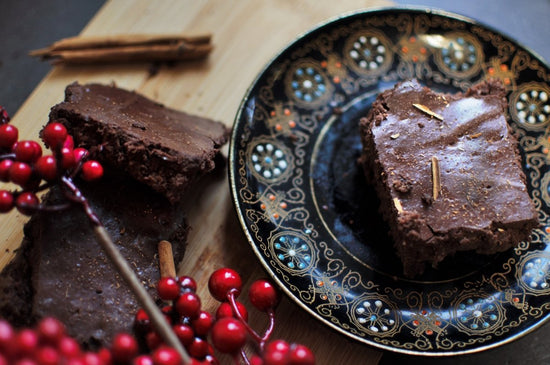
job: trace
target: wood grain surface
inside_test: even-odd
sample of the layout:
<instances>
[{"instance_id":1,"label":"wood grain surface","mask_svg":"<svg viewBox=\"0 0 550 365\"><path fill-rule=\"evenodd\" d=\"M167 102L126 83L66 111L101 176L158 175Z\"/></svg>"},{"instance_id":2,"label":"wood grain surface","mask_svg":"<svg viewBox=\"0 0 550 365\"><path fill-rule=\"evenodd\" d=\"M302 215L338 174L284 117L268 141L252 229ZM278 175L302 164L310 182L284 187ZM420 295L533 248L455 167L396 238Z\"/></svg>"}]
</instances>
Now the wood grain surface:
<instances>
[{"instance_id":1,"label":"wood grain surface","mask_svg":"<svg viewBox=\"0 0 550 365\"><path fill-rule=\"evenodd\" d=\"M38 131L46 122L50 107L63 100L64 87L73 81L110 83L139 92L170 107L211 118L232 125L242 98L255 77L272 58L299 35L319 24L346 12L367 8L391 5L387 0L342 0L338 1L302 0L234 0L166 0L156 1L113 0L107 2L81 33L87 35L102 35L126 33L212 33L214 49L208 60L162 67L152 75L150 64L133 64L78 66L56 66L38 86L11 120L20 129L20 139L37 139ZM216 305L207 292L206 284L209 274L219 267L228 266L237 270L243 275L245 292L251 282L266 275L247 242L237 219L231 199L226 167L209 177L187 196L186 209L191 229L188 250L184 259L178 266L179 274L193 275L197 280L205 309L214 310ZM291 300L285 297L277 311L277 322L274 337L302 343L310 347L315 353L319 364L377 364L381 355L381 351L355 342L320 323ZM23 226L28 218L15 212L0 216L0 268L6 265L21 242ZM267 326L266 318L251 309L251 325L260 330ZM223 151L227 156L227 145Z\"/></svg>"}]
</instances>

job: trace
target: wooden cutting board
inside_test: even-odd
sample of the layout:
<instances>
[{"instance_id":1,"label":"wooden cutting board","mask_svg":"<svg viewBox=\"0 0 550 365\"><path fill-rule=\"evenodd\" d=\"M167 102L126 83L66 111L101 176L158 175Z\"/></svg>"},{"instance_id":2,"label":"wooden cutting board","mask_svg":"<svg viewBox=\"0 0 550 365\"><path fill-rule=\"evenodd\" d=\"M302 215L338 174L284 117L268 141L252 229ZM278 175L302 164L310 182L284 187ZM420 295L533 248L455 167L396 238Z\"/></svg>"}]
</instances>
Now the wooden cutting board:
<instances>
[{"instance_id":1,"label":"wooden cutting board","mask_svg":"<svg viewBox=\"0 0 550 365\"><path fill-rule=\"evenodd\" d=\"M387 0L342 0L338 1L302 0L236 0L167 0L157 1L111 0L104 5L82 32L83 35L104 35L120 33L212 33L215 49L207 61L186 63L162 68L152 77L149 64L86 66L56 66L38 86L12 119L12 123L20 128L20 139L37 139L38 131L46 122L50 107L63 100L64 87L73 81L112 83L124 88L135 90L168 106L221 121L231 127L242 98L255 77L274 56L299 35L322 22L346 12L371 7L391 5ZM197 279L205 309L214 310L217 303L209 296L206 286L209 274L219 267L226 266L234 268L243 275L245 292L250 282L266 275L250 248L242 231L232 205L227 175L226 171L213 176L188 196L187 211L191 230L186 258L179 265L179 274L191 275ZM289 299L284 298L277 311L276 329L274 337L305 344L315 352L319 364L377 364L381 355L380 351L355 342L324 326ZM15 212L0 216L0 269L9 262L22 239L22 228L28 218ZM251 309L251 325L262 331L267 323L265 318ZM227 145L223 151L227 156Z\"/></svg>"}]
</instances>

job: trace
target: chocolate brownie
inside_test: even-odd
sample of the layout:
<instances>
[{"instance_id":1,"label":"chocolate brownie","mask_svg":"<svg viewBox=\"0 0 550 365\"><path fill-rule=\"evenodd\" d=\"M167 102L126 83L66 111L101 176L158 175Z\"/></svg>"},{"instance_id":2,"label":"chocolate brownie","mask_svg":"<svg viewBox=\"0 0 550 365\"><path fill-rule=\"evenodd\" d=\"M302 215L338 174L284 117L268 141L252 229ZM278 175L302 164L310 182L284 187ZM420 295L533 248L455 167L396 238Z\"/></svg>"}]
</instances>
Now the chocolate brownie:
<instances>
[{"instance_id":1,"label":"chocolate brownie","mask_svg":"<svg viewBox=\"0 0 550 365\"><path fill-rule=\"evenodd\" d=\"M131 331L135 314L139 306L136 299L97 243L89 220L80 206L74 206L66 211L36 213L25 227L25 239L15 258L4 270L0 278L0 314L16 325L30 325L36 320L45 316L54 316L65 324L69 333L87 348L94 349L100 345L108 346L114 334L123 331ZM115 243L152 296L156 297L156 283L159 278L157 247L159 241L165 239L172 242L176 263L183 259L188 228L181 210L161 195L135 180L120 176L106 176L98 182L78 184ZM46 204L50 205L66 201L58 188L53 188L47 195Z\"/></svg>"},{"instance_id":2,"label":"chocolate brownie","mask_svg":"<svg viewBox=\"0 0 550 365\"><path fill-rule=\"evenodd\" d=\"M394 88L380 93L366 117L360 120L360 133L363 145L361 160L367 178L374 186L381 201L380 212L389 225L396 253L401 259L405 276L412 277L423 273L426 263L434 267L445 258L459 251L474 251L481 254L491 254L506 250L529 238L531 230L538 226L537 212L527 190L516 140L507 122L505 91L500 82L495 80L483 81L465 92L452 95L440 94L420 85L415 79L397 84Z\"/></svg>"},{"instance_id":3,"label":"chocolate brownie","mask_svg":"<svg viewBox=\"0 0 550 365\"><path fill-rule=\"evenodd\" d=\"M61 121L75 138L75 144L99 152L94 157L103 163L124 171L137 180L143 182L164 195L172 202L180 200L183 192L195 180L214 169L219 148L228 140L229 129L222 123L168 108L137 93L112 86L97 84L84 84L73 83L65 89L65 101L53 107L50 114L50 121L54 120Z\"/></svg>"}]
</instances>

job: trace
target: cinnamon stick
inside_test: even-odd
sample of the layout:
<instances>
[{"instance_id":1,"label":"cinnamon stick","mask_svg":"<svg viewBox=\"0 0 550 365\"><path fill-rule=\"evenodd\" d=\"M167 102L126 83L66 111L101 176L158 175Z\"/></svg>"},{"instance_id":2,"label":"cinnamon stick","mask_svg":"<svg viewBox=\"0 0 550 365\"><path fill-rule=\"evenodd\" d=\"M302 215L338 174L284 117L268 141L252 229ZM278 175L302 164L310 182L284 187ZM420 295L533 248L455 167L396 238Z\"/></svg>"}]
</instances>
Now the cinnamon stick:
<instances>
[{"instance_id":1,"label":"cinnamon stick","mask_svg":"<svg viewBox=\"0 0 550 365\"><path fill-rule=\"evenodd\" d=\"M75 37L63 39L54 43L47 48L31 51L29 55L52 61L54 63L76 64L97 63L132 62L155 61L180 61L201 59L207 57L213 48L210 34L198 35L184 35L164 34L154 35L133 34L129 35L116 35L100 37Z\"/></svg>"},{"instance_id":2,"label":"cinnamon stick","mask_svg":"<svg viewBox=\"0 0 550 365\"><path fill-rule=\"evenodd\" d=\"M178 352L182 359L183 363L187 365L191 364L191 358L168 323L160 310L128 263L124 258L116 246L103 226L93 222L95 235L106 255L130 288L136 297L139 303L148 314L153 326L167 344L174 348Z\"/></svg>"},{"instance_id":3,"label":"cinnamon stick","mask_svg":"<svg viewBox=\"0 0 550 365\"><path fill-rule=\"evenodd\" d=\"M173 254L172 247L171 243L165 240L159 241L158 248L159 260L160 274L161 278L164 277L172 277L172 278L176 277L176 272Z\"/></svg>"}]
</instances>

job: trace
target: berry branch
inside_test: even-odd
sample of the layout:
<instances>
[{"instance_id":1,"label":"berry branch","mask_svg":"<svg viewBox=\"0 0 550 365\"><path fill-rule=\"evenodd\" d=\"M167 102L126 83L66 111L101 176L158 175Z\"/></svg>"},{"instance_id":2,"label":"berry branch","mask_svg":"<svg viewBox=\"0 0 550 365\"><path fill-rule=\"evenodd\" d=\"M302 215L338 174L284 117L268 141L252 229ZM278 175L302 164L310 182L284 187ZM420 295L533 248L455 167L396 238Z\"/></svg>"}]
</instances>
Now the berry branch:
<instances>
[{"instance_id":1,"label":"berry branch","mask_svg":"<svg viewBox=\"0 0 550 365\"><path fill-rule=\"evenodd\" d=\"M164 241L159 242L159 256L162 276L157 285L158 296L166 303L160 309L145 289L128 263L120 253L86 198L75 183L76 176L90 182L102 178L103 168L99 162L88 159L89 153L86 149L74 147L73 139L61 123L51 122L41 130L42 141L53 153L43 156L40 144L35 141L18 141L18 129L9 123L9 117L4 109L0 107L0 181L13 183L19 187L15 191L0 190L0 213L16 209L23 214L30 215L37 211L59 211L67 208L72 204L80 205L90 220L96 239L109 259L135 295L142 308L136 313L134 326L138 338L126 333L117 333L109 349L103 348L96 353L82 351L78 343L66 334L63 324L52 318L42 318L35 328L26 328L16 332L7 322L0 320L0 365L10 363L24 363L25 359L38 364L76 363L91 364L143 365L147 364L160 365L219 365L213 350L233 357L235 364L256 365L313 365L315 361L312 351L300 344L290 344L283 340L271 340L275 325L275 309L280 301L280 293L270 281L263 279L254 281L248 291L250 303L258 310L268 315L268 326L262 336L248 324L248 312L245 306L237 300L242 291L242 279L236 271L228 268L218 269L211 274L208 283L209 293L220 303L214 316L201 308L201 301L197 293L197 283L189 276L176 276L170 242ZM36 193L59 185L67 201L54 205L42 204ZM208 342L209 336L213 345Z\"/></svg>"},{"instance_id":2,"label":"berry branch","mask_svg":"<svg viewBox=\"0 0 550 365\"><path fill-rule=\"evenodd\" d=\"M59 210L68 207L67 203L48 207L40 203L37 193L57 184L62 188L68 201L82 206L93 227L96 238L107 256L133 292L140 304L148 314L153 325L164 340L177 352L184 364L189 364L191 359L170 327L166 322L164 316L118 249L73 179L78 176L87 181L92 181L102 178L103 168L99 162L87 159L88 151L81 148L74 148L73 137L69 135L64 125L58 122L53 122L46 125L40 133L45 145L52 150L53 154L44 156L39 142L27 140L18 141L19 133L17 128L9 123L10 119L5 109L0 108L0 165L0 180L18 185L21 189L14 191L0 190L0 212L7 212L16 207L22 214L29 215L40 210Z\"/></svg>"},{"instance_id":3,"label":"berry branch","mask_svg":"<svg viewBox=\"0 0 550 365\"><path fill-rule=\"evenodd\" d=\"M211 276L208 283L209 291L214 298L222 302L217 312L218 318L212 329L212 339L214 347L221 352L234 355L235 363L239 364L239 355L246 365L268 365L272 364L303 365L312 365L316 363L313 353L305 346L298 344L289 344L283 340L270 341L275 325L275 310L281 299L280 293L277 289L269 280L261 279L254 281L251 285L248 292L249 300L254 307L268 316L269 324L263 336L257 333L247 322L247 312L243 305L236 300L242 289L242 280L237 272L228 268L217 269ZM244 349L249 336L256 346L253 354L248 358ZM227 302L232 312L227 313Z\"/></svg>"}]
</instances>

